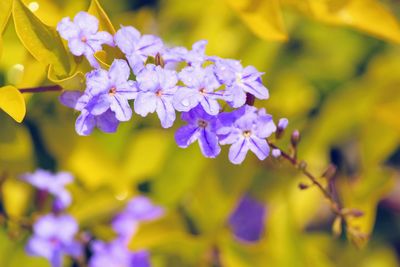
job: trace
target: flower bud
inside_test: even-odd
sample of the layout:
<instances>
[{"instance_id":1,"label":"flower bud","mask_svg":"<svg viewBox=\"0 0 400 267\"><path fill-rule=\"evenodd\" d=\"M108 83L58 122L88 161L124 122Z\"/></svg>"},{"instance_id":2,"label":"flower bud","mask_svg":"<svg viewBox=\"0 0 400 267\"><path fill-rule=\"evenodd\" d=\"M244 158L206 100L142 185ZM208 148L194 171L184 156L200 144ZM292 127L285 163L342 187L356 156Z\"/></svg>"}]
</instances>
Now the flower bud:
<instances>
[{"instance_id":1,"label":"flower bud","mask_svg":"<svg viewBox=\"0 0 400 267\"><path fill-rule=\"evenodd\" d=\"M300 132L298 130L294 130L296 131L293 131L291 138L291 143L293 147L297 147L298 143L299 143L301 138L300 136Z\"/></svg>"},{"instance_id":2,"label":"flower bud","mask_svg":"<svg viewBox=\"0 0 400 267\"><path fill-rule=\"evenodd\" d=\"M165 66L165 63L160 53L157 53L155 57L155 65L163 67Z\"/></svg>"},{"instance_id":3,"label":"flower bud","mask_svg":"<svg viewBox=\"0 0 400 267\"><path fill-rule=\"evenodd\" d=\"M281 118L278 123L277 130L275 134L277 139L281 138L283 136L284 132L284 131L288 125L288 120L285 118Z\"/></svg>"},{"instance_id":4,"label":"flower bud","mask_svg":"<svg viewBox=\"0 0 400 267\"><path fill-rule=\"evenodd\" d=\"M298 187L300 188L298 189L304 190L309 188L309 185L308 185L304 183L299 183Z\"/></svg>"},{"instance_id":5,"label":"flower bud","mask_svg":"<svg viewBox=\"0 0 400 267\"><path fill-rule=\"evenodd\" d=\"M280 157L281 155L281 150L279 149L273 149L272 152L271 151L273 157L276 158Z\"/></svg>"}]
</instances>

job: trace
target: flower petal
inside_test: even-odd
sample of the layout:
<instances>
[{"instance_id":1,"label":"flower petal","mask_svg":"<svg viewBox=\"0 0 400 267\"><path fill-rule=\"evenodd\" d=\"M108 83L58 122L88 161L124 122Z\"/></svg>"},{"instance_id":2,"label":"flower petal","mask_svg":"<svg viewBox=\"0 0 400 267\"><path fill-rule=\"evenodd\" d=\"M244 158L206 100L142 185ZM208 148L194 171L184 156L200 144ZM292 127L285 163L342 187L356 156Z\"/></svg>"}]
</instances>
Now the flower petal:
<instances>
[{"instance_id":1,"label":"flower petal","mask_svg":"<svg viewBox=\"0 0 400 267\"><path fill-rule=\"evenodd\" d=\"M79 28L71 21L69 17L65 17L59 22L57 26L57 30L62 38L68 40L72 39L73 38L78 38L79 36Z\"/></svg>"},{"instance_id":2,"label":"flower petal","mask_svg":"<svg viewBox=\"0 0 400 267\"><path fill-rule=\"evenodd\" d=\"M164 128L168 128L172 126L174 121L175 121L176 116L175 111L172 104L172 99L170 99L165 97L163 98L157 98L156 112L161 122L162 127Z\"/></svg>"},{"instance_id":3,"label":"flower petal","mask_svg":"<svg viewBox=\"0 0 400 267\"><path fill-rule=\"evenodd\" d=\"M153 56L154 57L157 53L161 53L163 49L163 45L162 41L159 37L152 35L143 35L139 40L136 47L137 51L137 53L143 55L147 57L149 56Z\"/></svg>"},{"instance_id":4,"label":"flower petal","mask_svg":"<svg viewBox=\"0 0 400 267\"><path fill-rule=\"evenodd\" d=\"M128 63L124 60L120 59L115 59L110 67L108 75L109 75L110 79L114 86L116 86L122 83L126 83L131 73L130 70Z\"/></svg>"},{"instance_id":5,"label":"flower petal","mask_svg":"<svg viewBox=\"0 0 400 267\"><path fill-rule=\"evenodd\" d=\"M110 33L103 31L99 32L98 32L88 37L87 43L96 51L98 51L102 49L102 45L105 44L109 45L110 46L114 46L114 42L113 37Z\"/></svg>"},{"instance_id":6,"label":"flower petal","mask_svg":"<svg viewBox=\"0 0 400 267\"><path fill-rule=\"evenodd\" d=\"M116 118L116 117L115 113L110 110L109 110L104 113L96 117L96 124L98 128L104 132L108 133L112 133L116 132L117 128L118 128L119 122Z\"/></svg>"},{"instance_id":7,"label":"flower petal","mask_svg":"<svg viewBox=\"0 0 400 267\"><path fill-rule=\"evenodd\" d=\"M85 53L87 45L79 39L72 38L74 39L70 39L68 43L68 46L72 54L76 56L81 56Z\"/></svg>"},{"instance_id":8,"label":"flower petal","mask_svg":"<svg viewBox=\"0 0 400 267\"><path fill-rule=\"evenodd\" d=\"M248 145L245 138L243 137L239 138L235 143L234 142L230 148L229 153L229 158L231 162L235 164L239 164L243 162L249 149Z\"/></svg>"},{"instance_id":9,"label":"flower petal","mask_svg":"<svg viewBox=\"0 0 400 267\"><path fill-rule=\"evenodd\" d=\"M98 115L102 114L110 108L112 102L112 98L107 94L103 94L93 100L93 105L91 105L90 113L94 115Z\"/></svg>"},{"instance_id":10,"label":"flower petal","mask_svg":"<svg viewBox=\"0 0 400 267\"><path fill-rule=\"evenodd\" d=\"M91 15L86 12L85 12L80 11L74 18L74 24L76 24L85 35L89 35L94 34L98 31L98 26L99 22L97 18L96 17Z\"/></svg>"},{"instance_id":11,"label":"flower petal","mask_svg":"<svg viewBox=\"0 0 400 267\"><path fill-rule=\"evenodd\" d=\"M109 81L108 72L102 69L97 69L93 71L92 71L86 75L86 79L87 91L93 95L97 95L101 93L104 93L108 91L110 86Z\"/></svg>"},{"instance_id":12,"label":"flower petal","mask_svg":"<svg viewBox=\"0 0 400 267\"><path fill-rule=\"evenodd\" d=\"M59 97L60 102L64 105L71 108L75 108L79 98L83 95L83 92L78 90L73 90L75 91L63 91Z\"/></svg>"},{"instance_id":13,"label":"flower petal","mask_svg":"<svg viewBox=\"0 0 400 267\"><path fill-rule=\"evenodd\" d=\"M117 120L122 121L128 121L131 119L132 115L132 110L128 102L128 100L121 95L117 94L115 94L111 101L110 109L115 112L115 113Z\"/></svg>"},{"instance_id":14,"label":"flower petal","mask_svg":"<svg viewBox=\"0 0 400 267\"><path fill-rule=\"evenodd\" d=\"M198 139L201 133L200 131L201 129L195 125L187 125L178 129L175 134L175 139L178 146L182 148L186 148L187 147Z\"/></svg>"},{"instance_id":15,"label":"flower petal","mask_svg":"<svg viewBox=\"0 0 400 267\"><path fill-rule=\"evenodd\" d=\"M121 51L127 55L131 55L136 50L135 45L138 41L140 37L140 32L133 27L129 26L127 27L121 27L121 29L117 31L117 32L114 37L115 42L117 46L121 49Z\"/></svg>"},{"instance_id":16,"label":"flower petal","mask_svg":"<svg viewBox=\"0 0 400 267\"><path fill-rule=\"evenodd\" d=\"M198 91L190 88L184 87L180 87L176 92L174 95L173 100L173 104L176 109L177 110L183 112L189 111L198 105L200 96Z\"/></svg>"},{"instance_id":17,"label":"flower petal","mask_svg":"<svg viewBox=\"0 0 400 267\"><path fill-rule=\"evenodd\" d=\"M155 68L154 65L148 65L141 71L140 71L136 78L137 82L138 89L141 91L150 91L154 92L159 89L160 85L158 78L158 76L154 68Z\"/></svg>"},{"instance_id":18,"label":"flower petal","mask_svg":"<svg viewBox=\"0 0 400 267\"><path fill-rule=\"evenodd\" d=\"M157 98L155 94L151 92L139 92L135 100L134 104L134 108L135 112L143 117L147 116L148 113L152 113L155 112L156 108Z\"/></svg>"},{"instance_id":19,"label":"flower petal","mask_svg":"<svg viewBox=\"0 0 400 267\"><path fill-rule=\"evenodd\" d=\"M220 110L220 106L217 100L215 99L213 99L207 96L203 96L200 101L201 104L204 109L204 111L208 113L210 115L216 115L218 114Z\"/></svg>"},{"instance_id":20,"label":"flower petal","mask_svg":"<svg viewBox=\"0 0 400 267\"><path fill-rule=\"evenodd\" d=\"M268 157L270 149L266 140L253 136L248 139L248 145L251 151L261 160L263 160Z\"/></svg>"},{"instance_id":21,"label":"flower petal","mask_svg":"<svg viewBox=\"0 0 400 267\"><path fill-rule=\"evenodd\" d=\"M28 255L46 257L44 258L50 259L53 249L53 245L48 239L44 239L36 236L32 236L27 243L25 249Z\"/></svg>"},{"instance_id":22,"label":"flower petal","mask_svg":"<svg viewBox=\"0 0 400 267\"><path fill-rule=\"evenodd\" d=\"M205 129L201 129L201 134L198 140L199 140L199 145L202 152L204 156L210 158L214 158L220 153L221 149L218 143L218 139L216 134L212 132Z\"/></svg>"},{"instance_id":23,"label":"flower petal","mask_svg":"<svg viewBox=\"0 0 400 267\"><path fill-rule=\"evenodd\" d=\"M75 125L75 129L78 134L84 136L90 135L93 130L95 126L95 120L94 116L89 113L88 111L84 110L82 110L82 112L80 115L77 119Z\"/></svg>"}]
</instances>

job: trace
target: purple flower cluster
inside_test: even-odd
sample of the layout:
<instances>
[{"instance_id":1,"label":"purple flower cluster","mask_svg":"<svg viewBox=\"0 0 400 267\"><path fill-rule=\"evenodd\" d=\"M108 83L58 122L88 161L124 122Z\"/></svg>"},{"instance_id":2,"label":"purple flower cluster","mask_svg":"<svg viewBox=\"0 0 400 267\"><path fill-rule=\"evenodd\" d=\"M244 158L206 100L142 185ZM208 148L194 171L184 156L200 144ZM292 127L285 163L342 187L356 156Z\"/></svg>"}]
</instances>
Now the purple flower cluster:
<instances>
[{"instance_id":1,"label":"purple flower cluster","mask_svg":"<svg viewBox=\"0 0 400 267\"><path fill-rule=\"evenodd\" d=\"M188 123L176 132L176 140L179 146L184 148L197 140L204 156L211 158L217 157L221 150L220 145L231 145L229 156L230 161L235 164L240 164L250 149L261 161L269 155L269 146L265 139L277 130L271 116L263 109L257 109L246 104L248 98L268 99L269 94L261 79L262 73L251 66L243 67L240 61L205 55L206 41L202 40L194 44L191 50L181 47L171 48L165 45L159 37L151 35L141 35L134 27L122 26L112 38L104 32L97 32L97 19L87 13L80 12L71 23L70 18L64 18L59 24L57 29L61 36L67 40L71 51L75 56L85 55L96 69L86 74L86 91L65 91L59 99L63 104L80 112L76 125L76 132L81 135L89 135L95 127L107 133L116 131L119 123L130 120L133 112L129 101L133 101L133 111L144 118L151 113L156 113L163 128L172 127L176 119L176 112L181 112L181 119ZM120 59L115 59L108 71L100 68L98 63L93 63L94 54L104 44L115 46L123 52L127 61ZM223 112L222 103L226 103L224 109L229 108L233 112ZM91 23L93 26L84 26Z\"/></svg>"},{"instance_id":2,"label":"purple flower cluster","mask_svg":"<svg viewBox=\"0 0 400 267\"><path fill-rule=\"evenodd\" d=\"M140 223L143 222L155 220L163 216L164 211L161 207L153 205L151 201L148 198L139 196L133 199L129 202L124 210L115 217L112 223L112 227L117 234L116 238L110 242L106 243L102 241L94 241L92 245L93 254L89 263L89 267L118 267L122 266L131 267L150 267L150 260L148 252L143 250L133 252L128 249L128 245L135 233Z\"/></svg>"}]
</instances>

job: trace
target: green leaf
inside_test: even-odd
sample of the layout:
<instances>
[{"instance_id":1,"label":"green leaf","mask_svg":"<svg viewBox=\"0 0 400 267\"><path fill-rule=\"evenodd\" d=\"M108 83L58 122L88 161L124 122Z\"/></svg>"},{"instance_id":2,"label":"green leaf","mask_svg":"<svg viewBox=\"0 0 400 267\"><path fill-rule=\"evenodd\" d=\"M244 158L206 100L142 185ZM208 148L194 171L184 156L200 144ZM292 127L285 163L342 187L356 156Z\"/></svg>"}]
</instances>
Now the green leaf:
<instances>
[{"instance_id":1,"label":"green leaf","mask_svg":"<svg viewBox=\"0 0 400 267\"><path fill-rule=\"evenodd\" d=\"M98 1L99 0L92 0L88 10L88 13L93 15L97 17L99 20L99 30L106 31L112 34L115 34L115 29L110 20L108 16Z\"/></svg>"},{"instance_id":2,"label":"green leaf","mask_svg":"<svg viewBox=\"0 0 400 267\"><path fill-rule=\"evenodd\" d=\"M12 86L6 86L1 88L0 89L0 108L6 112L9 115L17 122L21 122L25 116L26 112L25 100L24 99L18 89Z\"/></svg>"},{"instance_id":3,"label":"green leaf","mask_svg":"<svg viewBox=\"0 0 400 267\"><path fill-rule=\"evenodd\" d=\"M11 14L12 4L12 0L4 0L0 1L0 8L1 12L0 13L0 35L2 34L6 26L8 21Z\"/></svg>"},{"instance_id":4,"label":"green leaf","mask_svg":"<svg viewBox=\"0 0 400 267\"><path fill-rule=\"evenodd\" d=\"M39 61L47 65L53 65L55 73L59 76L65 76L69 74L71 70L71 58L67 52L58 33L53 28L48 26L43 23L19 0L14 0L13 11L13 15L16 32L19 38L27 50Z\"/></svg>"}]
</instances>

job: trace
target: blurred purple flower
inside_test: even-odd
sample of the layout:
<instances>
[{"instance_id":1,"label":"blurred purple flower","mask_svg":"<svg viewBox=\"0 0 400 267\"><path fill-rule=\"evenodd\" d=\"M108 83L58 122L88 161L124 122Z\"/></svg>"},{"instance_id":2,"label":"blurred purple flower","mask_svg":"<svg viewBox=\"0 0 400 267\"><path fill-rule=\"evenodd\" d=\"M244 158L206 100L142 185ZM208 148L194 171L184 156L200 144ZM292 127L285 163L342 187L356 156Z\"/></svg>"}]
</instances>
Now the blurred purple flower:
<instances>
[{"instance_id":1,"label":"blurred purple flower","mask_svg":"<svg viewBox=\"0 0 400 267\"><path fill-rule=\"evenodd\" d=\"M286 126L287 128L289 122L288 119L284 118L281 118L278 122L278 128L282 130L286 129Z\"/></svg>"},{"instance_id":2,"label":"blurred purple flower","mask_svg":"<svg viewBox=\"0 0 400 267\"><path fill-rule=\"evenodd\" d=\"M186 121L188 124L178 129L175 134L175 139L179 147L185 148L196 141L198 141L201 150L204 156L211 158L215 157L220 153L221 149L218 143L218 138L216 132L216 121L217 117L207 114L204 110L201 105L199 105L188 112L182 113L182 120Z\"/></svg>"},{"instance_id":3,"label":"blurred purple flower","mask_svg":"<svg viewBox=\"0 0 400 267\"><path fill-rule=\"evenodd\" d=\"M129 26L127 27L121 27L114 36L115 42L117 45L126 56L131 67L135 75L136 75L144 68L144 64L149 56L155 57L157 53L161 53L163 49L163 44L160 38L152 35L145 35L141 36L140 32L133 27Z\"/></svg>"},{"instance_id":4,"label":"blurred purple flower","mask_svg":"<svg viewBox=\"0 0 400 267\"><path fill-rule=\"evenodd\" d=\"M176 117L175 110L173 106L173 97L177 89L177 83L178 81L176 71L167 70L149 63L136 77L137 81L138 93L134 103L134 109L136 113L144 117L149 113L157 112L157 114L161 122L162 128L168 128L172 126Z\"/></svg>"},{"instance_id":5,"label":"blurred purple flower","mask_svg":"<svg viewBox=\"0 0 400 267\"><path fill-rule=\"evenodd\" d=\"M211 115L217 115L221 109L217 99L222 97L222 93L213 92L221 86L214 74L212 67L203 68L201 67L189 67L184 68L179 74L178 77L185 85L184 87L179 87L174 96L174 107L179 111L188 111L195 107L200 103L204 110L206 112Z\"/></svg>"},{"instance_id":6,"label":"blurred purple flower","mask_svg":"<svg viewBox=\"0 0 400 267\"><path fill-rule=\"evenodd\" d=\"M72 200L69 192L65 188L65 186L73 181L73 176L69 173L65 172L61 172L54 174L46 170L38 169L33 173L29 173L23 174L21 178L41 191L50 193L54 198L53 208L54 208L58 211L62 210L66 208L70 205Z\"/></svg>"},{"instance_id":7,"label":"blurred purple flower","mask_svg":"<svg viewBox=\"0 0 400 267\"><path fill-rule=\"evenodd\" d=\"M79 257L82 252L82 245L74 239L74 237L78 231L78 226L74 218L68 215L63 215L57 216L50 214L42 217L33 225L33 235L28 242L26 248L27 253L32 256L37 256L44 257L50 261L52 267L61 267L62 265L64 255L69 255L75 257Z\"/></svg>"},{"instance_id":8,"label":"blurred purple flower","mask_svg":"<svg viewBox=\"0 0 400 267\"><path fill-rule=\"evenodd\" d=\"M265 109L259 109L259 110L252 106L246 105L231 113L223 113L219 116L220 126L217 131L217 134L220 135L220 144L231 144L229 152L229 158L232 163L237 164L242 163L249 149L261 160L263 160L269 155L270 147L265 139L275 132L276 128L271 115L265 113Z\"/></svg>"},{"instance_id":9,"label":"blurred purple flower","mask_svg":"<svg viewBox=\"0 0 400 267\"><path fill-rule=\"evenodd\" d=\"M149 221L155 220L159 218L164 215L164 210L162 207L154 205L151 200L143 196L132 198L127 205L124 210L115 217L112 223L112 226L114 230L122 240L129 241L132 237L136 231L139 223Z\"/></svg>"},{"instance_id":10,"label":"blurred purple flower","mask_svg":"<svg viewBox=\"0 0 400 267\"><path fill-rule=\"evenodd\" d=\"M89 263L89 267L150 267L150 262L149 255L147 251L142 251L134 252L130 251L124 243L120 243L118 239L109 243L105 243L101 241L97 241L93 242L92 246L93 254L91 258Z\"/></svg>"},{"instance_id":11,"label":"blurred purple flower","mask_svg":"<svg viewBox=\"0 0 400 267\"><path fill-rule=\"evenodd\" d=\"M237 108L245 104L246 98L246 93L253 94L256 98L263 99L268 99L269 95L267 88L262 84L261 77L264 73L259 72L252 66L248 66L244 68L238 60L226 59L215 59L215 71L216 75L221 83L226 85L226 99L230 101L233 107Z\"/></svg>"},{"instance_id":12,"label":"blurred purple flower","mask_svg":"<svg viewBox=\"0 0 400 267\"><path fill-rule=\"evenodd\" d=\"M236 238L242 241L249 242L254 242L259 241L263 233L265 222L266 213L266 209L265 205L250 197L250 196L245 195L239 202L233 213L231 215L229 219L229 223Z\"/></svg>"},{"instance_id":13,"label":"blurred purple flower","mask_svg":"<svg viewBox=\"0 0 400 267\"><path fill-rule=\"evenodd\" d=\"M85 55L92 66L96 68L100 66L94 56L94 53L102 49L102 45L105 44L112 46L114 45L112 36L110 33L103 31L98 32L98 27L99 23L97 18L91 15L86 12L80 12L75 16L73 21L68 17L63 18L57 25L57 30L61 36L63 38L68 41L68 45L71 52L76 56Z\"/></svg>"}]
</instances>

